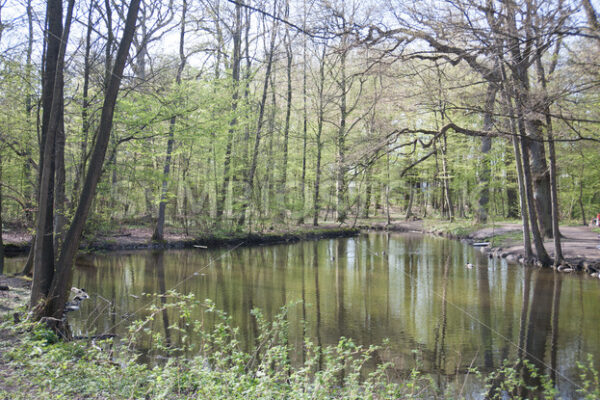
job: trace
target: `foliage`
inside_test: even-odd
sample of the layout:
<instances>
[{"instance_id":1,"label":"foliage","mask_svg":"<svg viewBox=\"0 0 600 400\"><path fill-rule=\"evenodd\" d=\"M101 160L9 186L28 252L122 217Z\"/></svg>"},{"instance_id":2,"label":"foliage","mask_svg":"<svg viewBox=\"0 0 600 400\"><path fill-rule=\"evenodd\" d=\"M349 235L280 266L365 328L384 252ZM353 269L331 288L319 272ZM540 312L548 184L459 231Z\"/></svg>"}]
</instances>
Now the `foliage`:
<instances>
[{"instance_id":1,"label":"foliage","mask_svg":"<svg viewBox=\"0 0 600 400\"><path fill-rule=\"evenodd\" d=\"M362 347L343 337L337 345L321 348L309 340L305 341L306 360L301 365L292 366L290 362L290 347L287 341L287 315L285 307L271 322L266 321L259 309L252 311L259 333L253 351L241 351L237 329L231 325L231 318L215 308L211 301L198 301L192 296L169 292L162 296L146 295L157 304L146 318L132 323L127 337L120 340L77 340L63 343L42 324L38 323L3 321L1 327L0 396L19 399L40 397L112 399L129 398L175 399L198 398L225 399L309 399L342 398L346 399L421 398L462 398L460 391L441 393L432 380L416 368L400 382L392 381L388 374L389 363L384 363L367 373L364 366L381 347ZM492 398L517 397L522 390L529 389L516 367L507 364L486 377L474 370L472 374L488 382L487 387ZM178 310L180 321L169 328L181 332L180 340L176 343L148 329L148 323L166 308ZM596 399L600 389L597 370L589 363L582 367L582 396ZM541 380L537 394L544 398L551 398L557 393L547 376L538 375L534 367L525 361L527 371ZM207 318L212 315L218 322L210 332L205 331L202 320L190 320L192 309L200 307ZM146 355L167 355L150 362L140 362L141 352L139 348L151 336L152 346L144 350ZM191 344L193 334L202 337L198 348Z\"/></svg>"}]
</instances>

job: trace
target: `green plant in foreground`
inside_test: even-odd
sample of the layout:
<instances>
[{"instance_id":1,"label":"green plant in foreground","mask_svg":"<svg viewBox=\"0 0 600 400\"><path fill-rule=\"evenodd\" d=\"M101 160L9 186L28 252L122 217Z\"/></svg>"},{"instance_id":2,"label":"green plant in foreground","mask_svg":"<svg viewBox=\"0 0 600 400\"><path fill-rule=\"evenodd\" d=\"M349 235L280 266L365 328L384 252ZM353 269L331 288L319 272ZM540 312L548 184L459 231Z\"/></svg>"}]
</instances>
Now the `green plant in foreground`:
<instances>
[{"instance_id":1,"label":"green plant in foreground","mask_svg":"<svg viewBox=\"0 0 600 400\"><path fill-rule=\"evenodd\" d=\"M269 323L258 309L252 312L258 331L252 351L242 351L237 330L232 324L230 317L215 307L212 301L199 301L192 296L169 292L161 296L147 295L157 299L148 316L131 324L128 336L120 340L60 342L43 324L3 322L0 328L3 333L0 340L0 398L23 399L42 397L66 398L122 399L127 398L176 399L198 398L225 399L381 399L464 398L463 390L449 386L444 389L438 387L431 376L421 373L418 366L402 379L391 379L392 364L383 362L375 367L365 367L387 345L363 347L346 338L341 338L337 345L322 348L306 338L304 345L304 362L294 366L290 357L292 349L288 341L287 307ZM486 390L489 398L519 398L526 393L535 393L535 398L553 398L557 395L552 382L546 375L541 375L525 360L521 365L506 364L488 376L472 371L473 376L487 383ZM169 328L179 333L178 340L171 340L149 329L150 322L165 310L177 311L179 320ZM581 367L581 395L587 399L600 398L599 377L590 360ZM141 347L148 353L168 355L164 361L149 363L137 362ZM200 307L204 317L198 320L191 320L192 311ZM210 330L206 329L204 322L210 316L216 321ZM540 383L532 388L530 379Z\"/></svg>"},{"instance_id":2,"label":"green plant in foreground","mask_svg":"<svg viewBox=\"0 0 600 400\"><path fill-rule=\"evenodd\" d=\"M580 378L583 386L579 389L579 393L586 399L600 399L600 380L598 371L595 367L593 361L592 356L588 355L586 363L577 362L577 366L579 370L580 374Z\"/></svg>"}]
</instances>

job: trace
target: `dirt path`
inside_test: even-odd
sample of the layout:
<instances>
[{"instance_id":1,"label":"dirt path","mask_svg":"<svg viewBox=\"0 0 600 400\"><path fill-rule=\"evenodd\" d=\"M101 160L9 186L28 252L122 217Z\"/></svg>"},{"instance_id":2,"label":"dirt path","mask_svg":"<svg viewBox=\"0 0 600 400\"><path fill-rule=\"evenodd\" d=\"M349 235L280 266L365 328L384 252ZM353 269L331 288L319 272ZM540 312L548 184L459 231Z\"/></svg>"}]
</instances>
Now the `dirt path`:
<instances>
[{"instance_id":1,"label":"dirt path","mask_svg":"<svg viewBox=\"0 0 600 400\"><path fill-rule=\"evenodd\" d=\"M600 235L587 226L563 226L560 228L562 235L561 241L563 256L564 258L571 261L580 261L584 260L590 263L600 263ZM502 251L512 254L523 255L523 245L520 243L516 243L504 247ZM550 256L554 258L555 249L553 240L549 239L544 242L545 247ZM518 225L515 230L522 230Z\"/></svg>"},{"instance_id":2,"label":"dirt path","mask_svg":"<svg viewBox=\"0 0 600 400\"><path fill-rule=\"evenodd\" d=\"M594 264L600 264L600 235L587 226L564 226L560 228L563 236L561 242L564 258L570 263L581 266L585 263L589 265ZM473 242L489 242L495 237L499 243L494 247L488 247L483 250L509 259L509 261L515 261L524 256L524 248L522 242L522 225L513 223L502 223L492 227L488 227L474 231L467 235L458 238ZM394 231L419 231L424 233L445 234L442 232L435 232L429 231L422 221L408 221L406 222L395 222L388 229ZM554 241L550 239L544 242L545 247L551 258L554 258ZM385 229L385 224L372 224L371 227L377 229Z\"/></svg>"}]
</instances>

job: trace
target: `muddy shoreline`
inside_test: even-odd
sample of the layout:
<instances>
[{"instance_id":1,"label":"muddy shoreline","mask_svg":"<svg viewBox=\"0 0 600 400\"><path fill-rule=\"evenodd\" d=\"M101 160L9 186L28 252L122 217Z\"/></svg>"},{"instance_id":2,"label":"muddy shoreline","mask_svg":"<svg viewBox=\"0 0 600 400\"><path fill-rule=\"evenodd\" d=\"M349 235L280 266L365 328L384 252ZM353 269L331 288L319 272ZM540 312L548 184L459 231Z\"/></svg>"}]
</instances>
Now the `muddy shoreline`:
<instances>
[{"instance_id":1,"label":"muddy shoreline","mask_svg":"<svg viewBox=\"0 0 600 400\"><path fill-rule=\"evenodd\" d=\"M525 254L522 242L522 226L514 223L501 223L494 226L471 230L464 234L457 234L442 228L429 228L421 221L407 221L394 223L390 225L376 224L361 226L362 229L381 231L400 232L418 232L460 241L469 245L488 243L488 245L476 246L482 253L494 258L505 259L509 263L525 265ZM571 272L582 271L600 278L600 235L587 226L561 226L561 243L564 260L559 269L562 272ZM552 238L543 242L550 257L554 259L554 244Z\"/></svg>"},{"instance_id":2,"label":"muddy shoreline","mask_svg":"<svg viewBox=\"0 0 600 400\"><path fill-rule=\"evenodd\" d=\"M179 235L168 235L165 241L150 241L150 233L143 232L123 233L98 237L90 241L84 241L80 247L80 251L92 253L105 252L139 250L166 250L170 249L211 248L238 246L250 246L274 244L291 243L307 240L313 240L350 237L360 235L360 229L343 227L325 227L316 229L285 232L250 233L239 233L216 235L208 234L192 238ZM21 242L19 243L5 243L4 248L6 257L26 256L30 248L30 242Z\"/></svg>"},{"instance_id":3,"label":"muddy shoreline","mask_svg":"<svg viewBox=\"0 0 600 400\"><path fill-rule=\"evenodd\" d=\"M493 257L506 259L510 263L524 264L524 249L520 237L522 230L519 224L503 223L479 229L469 229L465 234L458 234L445 227L429 228L422 220L393 222L390 226L383 222L378 222L358 224L354 227L343 227L333 224L325 224L317 228L306 225L291 231L281 231L245 233L208 234L195 237L190 237L178 234L167 234L164 242L151 241L151 229L131 229L105 236L98 236L92 240L84 241L80 247L80 251L90 253L137 250L158 250L200 248L206 247L211 248L237 246L249 246L288 243L294 243L299 241L335 238L352 237L366 231L413 232L438 236L460 241L470 245L489 242L489 245L479 247L480 251ZM565 261L564 265L576 271L584 271L590 273L600 272L600 235L587 226L564 226L560 228L563 235L562 244ZM5 246L5 256L10 257L26 255L30 247L29 242L9 242ZM554 256L553 240L546 240L545 245L550 257Z\"/></svg>"}]
</instances>

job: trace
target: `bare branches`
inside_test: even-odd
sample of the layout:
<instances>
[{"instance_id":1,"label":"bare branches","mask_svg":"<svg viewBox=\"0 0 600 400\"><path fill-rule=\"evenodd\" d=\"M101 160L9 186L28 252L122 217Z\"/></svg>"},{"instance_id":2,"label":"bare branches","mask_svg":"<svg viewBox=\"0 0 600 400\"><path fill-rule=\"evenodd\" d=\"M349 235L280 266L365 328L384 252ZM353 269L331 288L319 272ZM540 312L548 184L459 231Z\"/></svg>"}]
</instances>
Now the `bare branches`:
<instances>
[{"instance_id":1,"label":"bare branches","mask_svg":"<svg viewBox=\"0 0 600 400\"><path fill-rule=\"evenodd\" d=\"M324 35L316 34L307 30L306 29L291 22L287 18L283 18L267 11L258 8L245 3L245 2L237 0L226 0L230 3L247 9L258 13L270 18L276 21L280 22L309 37L314 39L327 40L335 37L338 35L332 35L328 36Z\"/></svg>"}]
</instances>

